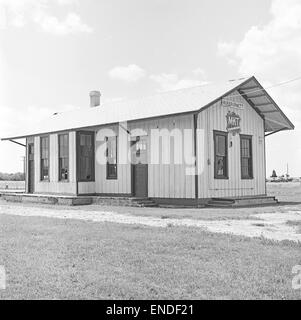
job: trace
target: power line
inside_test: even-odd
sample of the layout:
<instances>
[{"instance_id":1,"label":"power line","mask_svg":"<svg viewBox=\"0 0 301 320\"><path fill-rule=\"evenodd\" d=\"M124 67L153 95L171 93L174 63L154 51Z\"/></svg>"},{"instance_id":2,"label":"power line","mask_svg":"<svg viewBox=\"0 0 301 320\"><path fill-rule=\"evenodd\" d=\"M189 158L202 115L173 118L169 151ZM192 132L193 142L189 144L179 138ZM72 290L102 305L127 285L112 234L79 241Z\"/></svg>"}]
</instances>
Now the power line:
<instances>
[{"instance_id":1,"label":"power line","mask_svg":"<svg viewBox=\"0 0 301 320\"><path fill-rule=\"evenodd\" d=\"M268 87L260 89L256 89L252 91L248 91L247 94L250 94L259 92L267 90L273 88L281 86L297 81L301 80L301 76L295 78L282 82L277 83ZM241 96L239 95L241 94L236 94L238 95L231 95L231 97ZM237 81L235 80L228 80L232 82L235 81ZM240 78L241 79L237 79L239 80L244 79L246 78Z\"/></svg>"},{"instance_id":2,"label":"power line","mask_svg":"<svg viewBox=\"0 0 301 320\"><path fill-rule=\"evenodd\" d=\"M149 97L160 95L167 94L178 91L183 91L189 89L203 88L207 86L213 86L217 84L219 82L209 82L202 84L188 87L171 90L163 91L154 95L150 95ZM265 88L260 89L256 89L252 91L248 91L248 94L264 91L272 88L282 86L296 81L301 80L301 76L298 76L298 77L290 79L286 81L280 82ZM246 80L252 80L252 77L240 77L242 78L232 79L228 80L228 82L234 82ZM235 95L231 95L231 97L242 96L239 94ZM126 99L126 101L132 100L136 100L138 98L133 98L135 99Z\"/></svg>"}]
</instances>

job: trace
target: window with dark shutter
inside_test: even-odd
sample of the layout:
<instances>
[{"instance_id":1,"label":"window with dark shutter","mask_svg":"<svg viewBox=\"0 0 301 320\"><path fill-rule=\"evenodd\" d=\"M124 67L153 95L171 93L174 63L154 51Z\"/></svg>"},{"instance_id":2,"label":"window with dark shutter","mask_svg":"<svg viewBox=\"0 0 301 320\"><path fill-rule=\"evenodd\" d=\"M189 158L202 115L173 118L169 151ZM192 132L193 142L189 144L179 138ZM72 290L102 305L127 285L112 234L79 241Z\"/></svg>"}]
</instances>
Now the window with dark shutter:
<instances>
[{"instance_id":1,"label":"window with dark shutter","mask_svg":"<svg viewBox=\"0 0 301 320\"><path fill-rule=\"evenodd\" d=\"M48 181L49 179L49 136L45 136L40 138L40 143L41 161L41 173L40 171L41 176L41 178L40 176L41 181Z\"/></svg>"},{"instance_id":2,"label":"window with dark shutter","mask_svg":"<svg viewBox=\"0 0 301 320\"><path fill-rule=\"evenodd\" d=\"M59 150L59 180L62 181L68 181L69 177L69 134L62 134L58 136Z\"/></svg>"},{"instance_id":3,"label":"window with dark shutter","mask_svg":"<svg viewBox=\"0 0 301 320\"><path fill-rule=\"evenodd\" d=\"M228 179L228 151L227 134L226 132L214 131L214 175L215 179Z\"/></svg>"},{"instance_id":4,"label":"window with dark shutter","mask_svg":"<svg viewBox=\"0 0 301 320\"><path fill-rule=\"evenodd\" d=\"M253 177L253 171L252 150L252 137L250 136L245 135L241 135L240 138L241 162L241 178L244 179L252 179Z\"/></svg>"},{"instance_id":5,"label":"window with dark shutter","mask_svg":"<svg viewBox=\"0 0 301 320\"><path fill-rule=\"evenodd\" d=\"M95 167L94 144L94 132L78 132L77 135L77 173L78 181L82 182L95 181Z\"/></svg>"},{"instance_id":6,"label":"window with dark shutter","mask_svg":"<svg viewBox=\"0 0 301 320\"><path fill-rule=\"evenodd\" d=\"M106 168L107 174L107 179L117 179L117 136L113 136L115 137L106 137L106 142L107 146L106 150L107 164Z\"/></svg>"}]
</instances>

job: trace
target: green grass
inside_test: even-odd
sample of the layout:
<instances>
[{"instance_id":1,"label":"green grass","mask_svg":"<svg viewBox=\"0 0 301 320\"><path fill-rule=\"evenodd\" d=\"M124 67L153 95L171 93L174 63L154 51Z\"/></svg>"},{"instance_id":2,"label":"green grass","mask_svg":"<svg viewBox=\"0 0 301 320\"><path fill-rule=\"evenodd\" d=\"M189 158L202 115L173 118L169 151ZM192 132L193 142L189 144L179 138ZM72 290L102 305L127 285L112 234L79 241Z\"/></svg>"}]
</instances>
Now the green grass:
<instances>
[{"instance_id":1,"label":"green grass","mask_svg":"<svg viewBox=\"0 0 301 320\"><path fill-rule=\"evenodd\" d=\"M252 239L241 237L203 232L199 229L174 227L164 228L152 228L135 225L125 225L109 223L97 223L80 221L0 215L0 264L5 266L7 273L7 289L0 292L0 299L159 299L300 299L301 292L292 290L291 283L293 276L291 272L293 266L301 263L301 246L290 242L278 243L261 239Z\"/></svg>"}]
</instances>

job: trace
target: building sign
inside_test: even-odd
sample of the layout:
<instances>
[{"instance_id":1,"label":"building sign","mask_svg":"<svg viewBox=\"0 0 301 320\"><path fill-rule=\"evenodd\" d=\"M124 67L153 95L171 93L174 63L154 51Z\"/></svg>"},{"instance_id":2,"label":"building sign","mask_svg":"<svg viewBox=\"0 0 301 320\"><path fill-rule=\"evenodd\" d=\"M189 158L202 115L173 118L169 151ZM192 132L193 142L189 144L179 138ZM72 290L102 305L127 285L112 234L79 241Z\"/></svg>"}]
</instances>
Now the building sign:
<instances>
[{"instance_id":1,"label":"building sign","mask_svg":"<svg viewBox=\"0 0 301 320\"><path fill-rule=\"evenodd\" d=\"M242 109L244 108L244 104L243 103L239 103L223 99L222 100L222 105L226 107L230 107L238 109Z\"/></svg>"},{"instance_id":2,"label":"building sign","mask_svg":"<svg viewBox=\"0 0 301 320\"><path fill-rule=\"evenodd\" d=\"M231 132L234 136L236 133L240 133L241 130L240 125L241 119L239 115L232 111L228 111L227 115L226 116L227 124L227 128L226 128L228 132Z\"/></svg>"}]
</instances>

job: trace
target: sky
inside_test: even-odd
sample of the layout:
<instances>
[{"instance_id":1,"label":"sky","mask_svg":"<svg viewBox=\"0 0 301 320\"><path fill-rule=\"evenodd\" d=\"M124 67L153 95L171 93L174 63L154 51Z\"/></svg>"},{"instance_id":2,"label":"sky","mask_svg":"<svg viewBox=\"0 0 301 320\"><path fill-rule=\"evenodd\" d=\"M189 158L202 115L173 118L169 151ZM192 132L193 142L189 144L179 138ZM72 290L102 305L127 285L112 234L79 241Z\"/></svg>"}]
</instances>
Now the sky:
<instances>
[{"instance_id":1,"label":"sky","mask_svg":"<svg viewBox=\"0 0 301 320\"><path fill-rule=\"evenodd\" d=\"M0 0L0 138L17 129L29 126L31 122L38 121L51 114L89 105L89 91L100 90L104 100L109 101L153 94L160 91L177 89L254 75L266 87L301 76L301 0L151 0L6 0ZM271 175L273 168L279 174L285 173L288 162L291 176L301 176L301 80L267 90L297 128L293 131L282 132L266 138L267 176ZM22 171L22 158L25 148L8 142L0 142L0 172L11 172Z\"/></svg>"}]
</instances>

